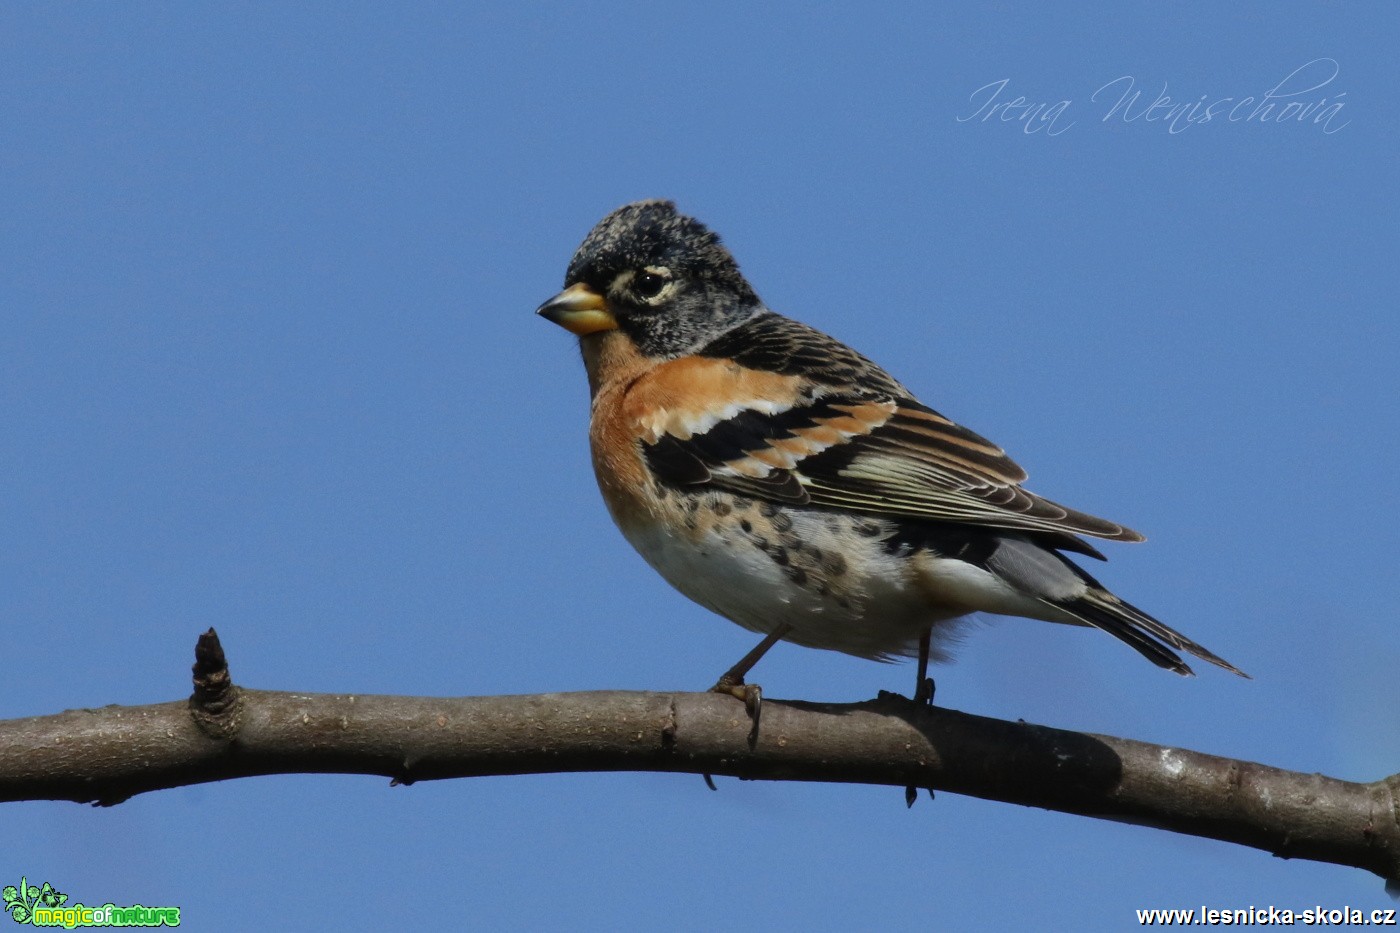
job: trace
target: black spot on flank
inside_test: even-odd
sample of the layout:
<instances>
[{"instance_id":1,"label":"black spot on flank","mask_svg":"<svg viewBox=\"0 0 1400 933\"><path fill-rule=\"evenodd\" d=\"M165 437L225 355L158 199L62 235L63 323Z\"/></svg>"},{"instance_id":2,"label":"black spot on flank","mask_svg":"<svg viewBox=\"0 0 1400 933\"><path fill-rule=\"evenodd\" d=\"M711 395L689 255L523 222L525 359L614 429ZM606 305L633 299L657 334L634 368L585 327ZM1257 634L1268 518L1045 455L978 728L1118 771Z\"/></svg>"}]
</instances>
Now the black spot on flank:
<instances>
[{"instance_id":1,"label":"black spot on flank","mask_svg":"<svg viewBox=\"0 0 1400 933\"><path fill-rule=\"evenodd\" d=\"M740 520L740 526L742 531L747 534L752 532L752 523L746 519Z\"/></svg>"},{"instance_id":2,"label":"black spot on flank","mask_svg":"<svg viewBox=\"0 0 1400 933\"><path fill-rule=\"evenodd\" d=\"M846 560L841 554L835 552L826 555L823 565L823 569L831 576L840 576L846 573L848 566Z\"/></svg>"},{"instance_id":3,"label":"black spot on flank","mask_svg":"<svg viewBox=\"0 0 1400 933\"><path fill-rule=\"evenodd\" d=\"M881 526L874 522L857 522L852 526L856 533L866 537L875 537L881 534L883 530Z\"/></svg>"},{"instance_id":4,"label":"black spot on flank","mask_svg":"<svg viewBox=\"0 0 1400 933\"><path fill-rule=\"evenodd\" d=\"M784 548L778 547L769 551L769 556L774 562L780 566L788 566L790 562L787 551Z\"/></svg>"},{"instance_id":5,"label":"black spot on flank","mask_svg":"<svg viewBox=\"0 0 1400 933\"><path fill-rule=\"evenodd\" d=\"M715 503L713 507L713 512L718 516L722 517L727 516L731 513L732 509L731 505L727 502L721 500Z\"/></svg>"},{"instance_id":6,"label":"black spot on flank","mask_svg":"<svg viewBox=\"0 0 1400 933\"><path fill-rule=\"evenodd\" d=\"M886 551L897 556L920 550L928 550L940 556L956 558L985 569L1008 532L996 529L934 521L905 520L893 523L894 533L880 543ZM1077 537L1063 532L1010 532L1016 536L1025 537L1050 551L1072 551L1103 559L1097 551ZM1061 557L1074 572L1092 586L1100 586L1096 580L1076 564ZM857 532L864 533L858 526Z\"/></svg>"},{"instance_id":7,"label":"black spot on flank","mask_svg":"<svg viewBox=\"0 0 1400 933\"><path fill-rule=\"evenodd\" d=\"M773 503L764 501L759 504L759 512L762 517L771 518L778 514L777 506Z\"/></svg>"},{"instance_id":8,"label":"black spot on flank","mask_svg":"<svg viewBox=\"0 0 1400 933\"><path fill-rule=\"evenodd\" d=\"M785 569L785 573L792 582L800 586L806 585L808 578L806 571L797 567L790 566Z\"/></svg>"},{"instance_id":9,"label":"black spot on flank","mask_svg":"<svg viewBox=\"0 0 1400 933\"><path fill-rule=\"evenodd\" d=\"M886 551L897 556L921 550L928 550L942 556L955 557L981 566L996 548L998 536L994 530L941 522L902 521L895 524L893 533L881 542Z\"/></svg>"}]
</instances>

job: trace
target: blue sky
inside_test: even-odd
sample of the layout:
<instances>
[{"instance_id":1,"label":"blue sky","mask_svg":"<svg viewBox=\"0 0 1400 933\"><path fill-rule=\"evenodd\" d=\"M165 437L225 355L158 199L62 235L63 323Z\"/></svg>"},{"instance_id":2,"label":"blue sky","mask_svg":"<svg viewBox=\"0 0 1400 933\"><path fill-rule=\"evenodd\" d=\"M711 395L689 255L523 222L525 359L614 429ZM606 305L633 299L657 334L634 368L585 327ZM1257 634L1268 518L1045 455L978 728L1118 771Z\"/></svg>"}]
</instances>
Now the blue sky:
<instances>
[{"instance_id":1,"label":"blue sky","mask_svg":"<svg viewBox=\"0 0 1400 933\"><path fill-rule=\"evenodd\" d=\"M978 626L938 678L940 703L970 712L1143 739L1361 781L1400 771L1400 575L1395 574L1397 441L1396 13L1390 5L984 4L975 9L708 5L703 12L638 5L26 4L0 10L0 425L0 607L6 646L0 717L183 697L196 633L215 625L240 684L276 690L452 695L603 689L702 689L751 645L752 636L677 596L633 554L605 517L586 454L586 385L571 337L531 314L559 285L572 250L599 216L637 197L669 197L720 231L769 305L837 335L882 363L931 405L1004 445L1032 474L1030 489L1146 532L1096 571L1114 589L1255 675L1171 677L1104 635L1009 619ZM2 881L46 879L78 901L182 905L189 928L441 926L924 930L1019 925L1123 929L1137 907L1388 906L1374 876L1161 832L941 794L906 811L899 789L723 781L713 794L694 776L606 774L493 778L398 787L366 777L284 776L168 791L102 810L68 804L6 805ZM913 669L780 645L756 671L770 696L850 702L911 685ZM1327 118L1278 121L1223 109L1207 124L1143 111L1164 89L1174 101L1210 103L1288 93ZM981 120L978 89L999 82L1052 121ZM1126 86L1126 77L1144 97L1112 114Z\"/></svg>"}]
</instances>

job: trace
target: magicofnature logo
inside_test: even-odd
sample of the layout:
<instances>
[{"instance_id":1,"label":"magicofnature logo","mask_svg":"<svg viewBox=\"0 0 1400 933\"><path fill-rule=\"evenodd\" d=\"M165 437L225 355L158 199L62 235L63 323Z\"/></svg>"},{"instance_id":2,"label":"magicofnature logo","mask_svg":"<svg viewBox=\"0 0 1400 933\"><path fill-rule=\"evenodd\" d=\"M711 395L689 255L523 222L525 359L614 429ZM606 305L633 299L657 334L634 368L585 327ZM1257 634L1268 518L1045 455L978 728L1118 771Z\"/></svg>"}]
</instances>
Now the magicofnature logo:
<instances>
[{"instance_id":1,"label":"magicofnature logo","mask_svg":"<svg viewBox=\"0 0 1400 933\"><path fill-rule=\"evenodd\" d=\"M23 876L18 886L7 884L0 893L4 903L3 908L15 922L43 927L61 927L67 929L78 927L131 927L180 926L180 907L147 907L140 905L121 907L109 902L99 907L88 907L80 903L65 907L69 896L57 890L48 881L37 887L29 885Z\"/></svg>"},{"instance_id":2,"label":"magicofnature logo","mask_svg":"<svg viewBox=\"0 0 1400 933\"><path fill-rule=\"evenodd\" d=\"M12 919L20 923L32 923L36 906L55 908L62 906L67 901L67 895L57 891L46 881L41 888L28 887L26 878L22 878L19 886L5 886L0 894L3 898L5 911L11 914Z\"/></svg>"}]
</instances>

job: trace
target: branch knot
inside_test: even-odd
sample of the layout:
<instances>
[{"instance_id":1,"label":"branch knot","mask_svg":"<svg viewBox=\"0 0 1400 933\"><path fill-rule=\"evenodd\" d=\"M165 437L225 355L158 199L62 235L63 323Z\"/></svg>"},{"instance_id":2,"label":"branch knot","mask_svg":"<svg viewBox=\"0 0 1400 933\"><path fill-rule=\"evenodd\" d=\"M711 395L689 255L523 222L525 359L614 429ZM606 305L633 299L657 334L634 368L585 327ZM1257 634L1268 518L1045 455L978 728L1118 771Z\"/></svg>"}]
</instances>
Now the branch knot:
<instances>
[{"instance_id":1,"label":"branch knot","mask_svg":"<svg viewBox=\"0 0 1400 933\"><path fill-rule=\"evenodd\" d=\"M192 668L194 689L189 701L190 713L195 724L203 733L214 739L231 740L238 733L241 723L243 706L240 689L232 682L223 649L215 631L212 627L199 637L195 651L195 663Z\"/></svg>"}]
</instances>

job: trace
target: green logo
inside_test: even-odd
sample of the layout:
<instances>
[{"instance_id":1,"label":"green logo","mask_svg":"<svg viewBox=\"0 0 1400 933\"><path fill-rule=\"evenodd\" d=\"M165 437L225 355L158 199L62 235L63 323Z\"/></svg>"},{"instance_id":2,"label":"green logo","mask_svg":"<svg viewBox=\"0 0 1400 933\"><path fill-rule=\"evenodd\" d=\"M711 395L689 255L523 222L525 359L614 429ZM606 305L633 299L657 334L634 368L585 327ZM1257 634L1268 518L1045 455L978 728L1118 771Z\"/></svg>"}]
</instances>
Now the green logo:
<instances>
[{"instance_id":1,"label":"green logo","mask_svg":"<svg viewBox=\"0 0 1400 933\"><path fill-rule=\"evenodd\" d=\"M67 901L67 895L60 893L47 882L40 888L29 887L23 877L18 888L12 885L3 887L4 910L9 913L16 922L29 923L33 921L35 907L58 908Z\"/></svg>"},{"instance_id":2,"label":"green logo","mask_svg":"<svg viewBox=\"0 0 1400 933\"><path fill-rule=\"evenodd\" d=\"M17 923L46 927L61 927L67 929L78 927L178 926L180 922L180 907L147 907L140 905L121 907L108 903L100 907L88 907L80 903L65 907L69 896L59 891L46 881L41 887L29 886L26 878L21 878L20 886L8 885L3 888L4 911Z\"/></svg>"}]
</instances>

